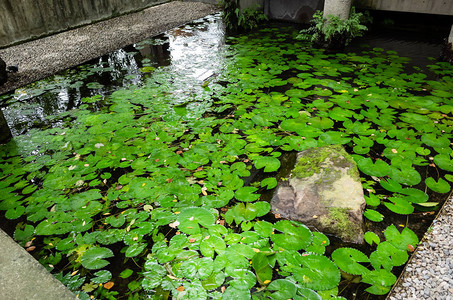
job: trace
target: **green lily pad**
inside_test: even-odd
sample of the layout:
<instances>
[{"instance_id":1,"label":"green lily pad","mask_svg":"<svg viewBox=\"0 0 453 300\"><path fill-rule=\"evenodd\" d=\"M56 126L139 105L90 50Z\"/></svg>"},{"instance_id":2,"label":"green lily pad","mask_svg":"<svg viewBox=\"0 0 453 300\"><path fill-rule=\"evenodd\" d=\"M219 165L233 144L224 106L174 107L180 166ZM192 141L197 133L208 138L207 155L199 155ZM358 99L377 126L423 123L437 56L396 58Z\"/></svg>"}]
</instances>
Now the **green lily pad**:
<instances>
[{"instance_id":1,"label":"green lily pad","mask_svg":"<svg viewBox=\"0 0 453 300\"><path fill-rule=\"evenodd\" d=\"M362 278L362 282L372 285L365 290L371 294L378 295L383 295L387 294L390 290L392 286L397 280L396 276L390 272L384 269L377 269L379 270L374 270L366 274Z\"/></svg>"},{"instance_id":2,"label":"green lily pad","mask_svg":"<svg viewBox=\"0 0 453 300\"><path fill-rule=\"evenodd\" d=\"M337 286L340 281L341 277L340 272L335 264L331 260L324 256L313 254L307 254L306 256L302 256L300 260L303 267L294 270L294 278L302 285L308 288L319 291L329 290Z\"/></svg>"},{"instance_id":3,"label":"green lily pad","mask_svg":"<svg viewBox=\"0 0 453 300\"><path fill-rule=\"evenodd\" d=\"M273 281L268 285L267 290L272 291L276 291L271 294L272 299L291 299L295 297L298 289L294 282L284 279L278 279Z\"/></svg>"},{"instance_id":4,"label":"green lily pad","mask_svg":"<svg viewBox=\"0 0 453 300\"><path fill-rule=\"evenodd\" d=\"M279 160L277 158L269 156L258 156L255 160L255 167L258 169L264 168L264 172L273 172L278 170L281 164Z\"/></svg>"},{"instance_id":5,"label":"green lily pad","mask_svg":"<svg viewBox=\"0 0 453 300\"><path fill-rule=\"evenodd\" d=\"M215 223L215 217L213 213L207 209L200 207L192 207L183 209L181 213L177 215L177 221L180 223L178 227L182 232L189 234L195 234L200 233L201 229L200 230L200 225L205 227L209 227L211 225Z\"/></svg>"},{"instance_id":6,"label":"green lily pad","mask_svg":"<svg viewBox=\"0 0 453 300\"><path fill-rule=\"evenodd\" d=\"M237 190L235 193L235 198L240 201L247 202L252 202L258 199L259 199L260 195L258 194L254 194L255 191L257 191L257 188L249 186L245 186L247 187L242 187L238 189Z\"/></svg>"},{"instance_id":7,"label":"green lily pad","mask_svg":"<svg viewBox=\"0 0 453 300\"><path fill-rule=\"evenodd\" d=\"M371 209L366 209L364 212L364 216L368 219L375 222L381 222L384 218L384 216L375 210Z\"/></svg>"},{"instance_id":8,"label":"green lily pad","mask_svg":"<svg viewBox=\"0 0 453 300\"><path fill-rule=\"evenodd\" d=\"M273 227L278 231L282 232L282 234L275 234L271 235L271 239L277 246L287 250L299 250L303 249L307 247L311 244L313 237L311 231L304 225L300 224L298 225L290 221L285 220L277 222Z\"/></svg>"},{"instance_id":9,"label":"green lily pad","mask_svg":"<svg viewBox=\"0 0 453 300\"><path fill-rule=\"evenodd\" d=\"M418 237L413 231L408 228L404 228L401 233L400 233L396 227L392 224L393 225L388 226L384 232L387 241L393 244L397 248L401 250L405 250L407 251L416 247L418 243Z\"/></svg>"},{"instance_id":10,"label":"green lily pad","mask_svg":"<svg viewBox=\"0 0 453 300\"><path fill-rule=\"evenodd\" d=\"M392 202L391 203L387 202L384 202L384 205L390 210L394 212L399 214L403 214L407 215L412 213L414 211L414 207L406 200L402 198L394 197L389 197L388 200Z\"/></svg>"},{"instance_id":11,"label":"green lily pad","mask_svg":"<svg viewBox=\"0 0 453 300\"><path fill-rule=\"evenodd\" d=\"M432 190L439 193L447 193L450 191L451 187L449 183L443 179L441 177L436 183L436 180L434 178L430 177L425 179L425 184Z\"/></svg>"},{"instance_id":12,"label":"green lily pad","mask_svg":"<svg viewBox=\"0 0 453 300\"><path fill-rule=\"evenodd\" d=\"M100 269L108 265L110 263L104 258L109 258L115 255L113 253L111 249L96 246L89 249L82 255L81 260L82 266L88 269Z\"/></svg>"},{"instance_id":13,"label":"green lily pad","mask_svg":"<svg viewBox=\"0 0 453 300\"><path fill-rule=\"evenodd\" d=\"M364 173L370 176L382 177L388 175L390 171L390 166L385 162L381 160L376 160L374 164L371 159L372 158L361 158L357 163L358 168Z\"/></svg>"},{"instance_id":14,"label":"green lily pad","mask_svg":"<svg viewBox=\"0 0 453 300\"><path fill-rule=\"evenodd\" d=\"M378 235L376 233L368 231L364 235L364 239L369 245L373 245L374 242L377 246L380 242L380 239Z\"/></svg>"},{"instance_id":15,"label":"green lily pad","mask_svg":"<svg viewBox=\"0 0 453 300\"><path fill-rule=\"evenodd\" d=\"M368 257L360 251L356 249L350 248L337 248L332 254L332 259L339 268L345 272L350 274L357 275L363 275L368 273L369 271L368 269L359 263L364 263L369 262Z\"/></svg>"}]
</instances>

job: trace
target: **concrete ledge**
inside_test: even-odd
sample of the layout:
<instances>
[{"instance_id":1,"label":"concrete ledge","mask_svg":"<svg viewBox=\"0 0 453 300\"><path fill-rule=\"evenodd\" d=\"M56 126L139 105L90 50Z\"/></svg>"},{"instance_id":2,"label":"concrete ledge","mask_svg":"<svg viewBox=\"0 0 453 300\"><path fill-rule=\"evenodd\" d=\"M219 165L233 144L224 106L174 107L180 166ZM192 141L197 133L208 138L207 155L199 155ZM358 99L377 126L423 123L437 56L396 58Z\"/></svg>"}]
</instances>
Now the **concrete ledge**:
<instances>
[{"instance_id":1,"label":"concrete ledge","mask_svg":"<svg viewBox=\"0 0 453 300\"><path fill-rule=\"evenodd\" d=\"M434 14L443 15L453 15L453 1L437 0L422 1L420 0L402 0L398 1L394 0L354 0L352 4L360 8L377 10L394 11L406 12L419 13Z\"/></svg>"},{"instance_id":2,"label":"concrete ledge","mask_svg":"<svg viewBox=\"0 0 453 300\"><path fill-rule=\"evenodd\" d=\"M10 300L48 300L77 299L74 294L67 289L63 284L54 277L37 261L27 252L5 233L4 231L0 230L0 293L1 299Z\"/></svg>"}]
</instances>

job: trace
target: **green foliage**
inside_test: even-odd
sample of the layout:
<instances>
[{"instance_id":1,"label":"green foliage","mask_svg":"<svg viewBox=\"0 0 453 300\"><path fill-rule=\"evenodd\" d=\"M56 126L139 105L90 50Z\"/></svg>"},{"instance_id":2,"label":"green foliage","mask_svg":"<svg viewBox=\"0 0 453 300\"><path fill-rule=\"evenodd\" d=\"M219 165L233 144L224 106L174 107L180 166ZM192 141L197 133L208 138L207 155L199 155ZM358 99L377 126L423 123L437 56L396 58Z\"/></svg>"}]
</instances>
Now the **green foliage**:
<instances>
[{"instance_id":1,"label":"green foliage","mask_svg":"<svg viewBox=\"0 0 453 300\"><path fill-rule=\"evenodd\" d=\"M329 15L324 19L322 11L317 11L313 16L312 27L302 30L299 35L298 38L305 40L309 40L315 45L328 48L342 48L346 45L348 45L353 38L362 36L367 29L367 28L364 24L367 18L361 13L356 13L354 7L352 7L349 18L345 20L333 15Z\"/></svg>"},{"instance_id":2,"label":"green foliage","mask_svg":"<svg viewBox=\"0 0 453 300\"><path fill-rule=\"evenodd\" d=\"M104 96L98 95L84 98L79 108L54 117L55 127L40 130L33 129L0 148L0 208L7 218L18 221L13 237L22 245L36 243L35 255L44 264L66 285L83 298L115 299L118 295L139 300L139 295L154 299L222 299L300 299L340 299L338 288L342 274L359 274L369 293L386 294L395 281L395 267L403 265L419 240L409 228L400 229L392 225L384 231L384 237L368 231L363 239L370 245L368 255L353 248L336 248L330 257L324 253L331 242L324 234L312 231L303 224L274 218L269 204L262 195L275 187L287 153L327 145L345 145L359 165L365 187L367 206L364 216L373 222L383 221L389 211L404 215L419 209L433 209L438 203L428 201L436 193L448 192L453 181L451 147L445 141L452 138L451 94L453 90L451 66L435 64L429 68L442 75L437 81L427 81L423 73L406 74L407 60L390 51L377 48L354 54L328 54L297 41L286 43L295 34L292 29L269 29L229 39L223 69L215 80L206 84L181 81L192 76L170 73L174 68L156 67L141 86L123 88ZM288 73L293 77L281 78Z\"/></svg>"},{"instance_id":3,"label":"green foliage","mask_svg":"<svg viewBox=\"0 0 453 300\"><path fill-rule=\"evenodd\" d=\"M267 16L263 12L262 8L258 5L251 7L241 9L239 0L221 0L219 4L223 11L222 18L224 22L227 32L235 33L244 31L248 32L258 28L260 24L268 20Z\"/></svg>"}]
</instances>

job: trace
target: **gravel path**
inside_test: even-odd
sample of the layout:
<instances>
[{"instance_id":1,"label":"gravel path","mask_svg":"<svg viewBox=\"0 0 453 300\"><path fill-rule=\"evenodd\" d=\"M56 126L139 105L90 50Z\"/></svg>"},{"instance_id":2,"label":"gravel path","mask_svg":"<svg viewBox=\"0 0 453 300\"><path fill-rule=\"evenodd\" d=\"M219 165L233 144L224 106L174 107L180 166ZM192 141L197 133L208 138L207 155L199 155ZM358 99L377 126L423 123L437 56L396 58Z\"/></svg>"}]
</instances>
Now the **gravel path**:
<instances>
[{"instance_id":1,"label":"gravel path","mask_svg":"<svg viewBox=\"0 0 453 300\"><path fill-rule=\"evenodd\" d=\"M406 267L400 279L387 298L390 300L414 300L422 299L445 300L453 300L453 197L446 203L421 242L411 260Z\"/></svg>"},{"instance_id":2,"label":"gravel path","mask_svg":"<svg viewBox=\"0 0 453 300\"><path fill-rule=\"evenodd\" d=\"M0 50L0 57L9 65L18 65L20 71L16 73L10 73L8 82L0 88L0 95L27 84L38 80L70 67L75 66L123 47L140 41L191 21L213 13L219 10L216 6L198 2L188 2L172 1L172 2L152 7L136 13L125 15L65 32Z\"/></svg>"}]
</instances>

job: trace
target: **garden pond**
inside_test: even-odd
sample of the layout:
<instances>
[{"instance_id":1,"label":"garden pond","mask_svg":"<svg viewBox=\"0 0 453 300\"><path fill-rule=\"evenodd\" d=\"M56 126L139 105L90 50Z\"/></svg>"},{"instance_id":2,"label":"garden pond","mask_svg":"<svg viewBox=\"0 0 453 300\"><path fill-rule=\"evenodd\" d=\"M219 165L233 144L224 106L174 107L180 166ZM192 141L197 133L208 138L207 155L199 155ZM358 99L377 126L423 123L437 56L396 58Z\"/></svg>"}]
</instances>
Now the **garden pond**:
<instances>
[{"instance_id":1,"label":"garden pond","mask_svg":"<svg viewBox=\"0 0 453 300\"><path fill-rule=\"evenodd\" d=\"M81 299L320 299L382 299L389 291L437 211L450 194L453 180L453 156L451 140L453 128L453 66L430 58L422 65L382 46L357 45L343 53L327 53L295 39L298 33L293 27L271 25L248 35L224 37L220 15L213 15L128 47L0 97L3 112L15 137L9 144L0 146L0 204L2 227ZM269 198L298 152L309 148L340 144L353 156L359 168L367 204L365 245L346 244L297 222L280 219L270 212Z\"/></svg>"}]
</instances>

